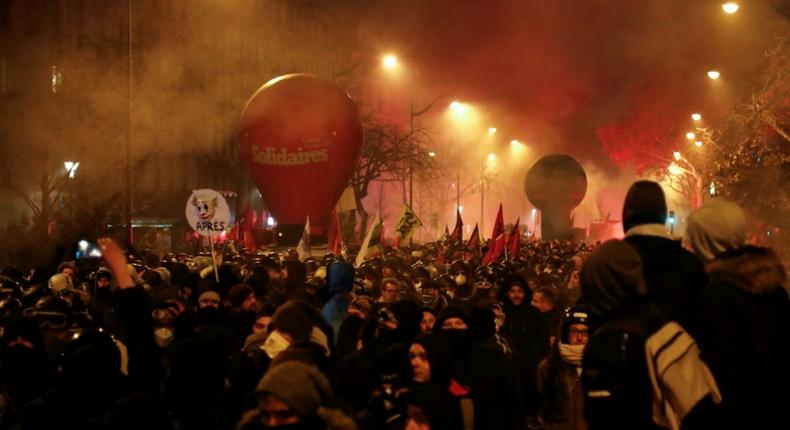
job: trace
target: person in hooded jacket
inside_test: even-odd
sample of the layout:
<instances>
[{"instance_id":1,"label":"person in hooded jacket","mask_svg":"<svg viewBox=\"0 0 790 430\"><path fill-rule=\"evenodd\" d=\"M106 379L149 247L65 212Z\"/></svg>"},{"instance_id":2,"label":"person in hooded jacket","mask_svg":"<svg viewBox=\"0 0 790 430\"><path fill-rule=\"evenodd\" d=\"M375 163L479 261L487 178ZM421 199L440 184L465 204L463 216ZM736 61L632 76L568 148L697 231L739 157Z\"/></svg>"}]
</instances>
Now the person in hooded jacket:
<instances>
[{"instance_id":1,"label":"person in hooded jacket","mask_svg":"<svg viewBox=\"0 0 790 430\"><path fill-rule=\"evenodd\" d=\"M418 305L410 301L401 300L381 308L375 312L371 312L362 330L362 348L346 356L340 365L335 383L337 395L350 404L354 410L360 411L369 406L370 394L378 387L382 387L382 374L376 370L394 368L388 364L393 362L403 364L402 368L397 368L395 373L409 373L408 362L408 354L409 342L420 333L421 311ZM401 378L396 384L405 384L410 378ZM399 358L390 360L394 356Z\"/></svg>"},{"instance_id":2,"label":"person in hooded jacket","mask_svg":"<svg viewBox=\"0 0 790 430\"><path fill-rule=\"evenodd\" d=\"M787 365L787 358L790 354L790 303L786 289L786 271L775 252L768 248L746 245L746 215L737 204L716 197L690 215L688 220L687 237L692 248L705 262L710 282L701 295L701 334L699 341L702 357L713 372L722 394L725 421L734 428L784 428L790 426L790 419L783 410L790 401L790 369Z\"/></svg>"},{"instance_id":3,"label":"person in hooded jacket","mask_svg":"<svg viewBox=\"0 0 790 430\"><path fill-rule=\"evenodd\" d=\"M489 320L484 322L478 318L476 322L486 327L475 327L472 319L463 309L450 305L437 321L434 330L442 334L449 342L453 360L451 373L453 380L450 391L457 397L469 397L472 402L474 427L489 429L525 429L526 419L523 397L519 377L511 359L496 347L488 347L475 341L475 336L487 339L491 336L478 335L482 333L494 334L495 330L494 316L492 311L486 309Z\"/></svg>"},{"instance_id":4,"label":"person in hooded jacket","mask_svg":"<svg viewBox=\"0 0 790 430\"><path fill-rule=\"evenodd\" d=\"M501 334L508 339L513 352L513 358L516 368L518 369L525 401L526 413L530 415L537 413L540 407L541 401L537 386L537 370L541 360L549 354L549 339L545 321L538 309L531 305L531 291L523 281L517 277L506 281L506 286L503 290L502 300L504 305L505 319L504 323L500 330Z\"/></svg>"},{"instance_id":5,"label":"person in hooded jacket","mask_svg":"<svg viewBox=\"0 0 790 430\"><path fill-rule=\"evenodd\" d=\"M583 356L582 386L584 391L584 412L590 429L658 429L652 418L653 394L645 356L645 333L653 332L661 326L663 319L655 317L646 299L647 289L642 273L642 261L636 250L625 241L610 240L598 247L585 261L580 274L582 299L589 309L591 338Z\"/></svg>"},{"instance_id":6,"label":"person in hooded jacket","mask_svg":"<svg viewBox=\"0 0 790 430\"><path fill-rule=\"evenodd\" d=\"M668 319L676 321L694 336L698 325L696 317L699 307L699 295L708 281L699 258L682 247L680 240L671 236L665 226L667 219L667 209L665 197L660 185L651 181L637 181L630 187L625 200L622 217L626 240L639 254L641 259L648 300L662 312Z\"/></svg>"},{"instance_id":7,"label":"person in hooded jacket","mask_svg":"<svg viewBox=\"0 0 790 430\"><path fill-rule=\"evenodd\" d=\"M331 297L321 310L321 315L332 328L335 336L339 333L340 325L347 315L348 311L348 307L351 301L351 293L353 286L355 271L353 266L346 262L336 261L332 263L327 271L329 290Z\"/></svg>"}]
</instances>

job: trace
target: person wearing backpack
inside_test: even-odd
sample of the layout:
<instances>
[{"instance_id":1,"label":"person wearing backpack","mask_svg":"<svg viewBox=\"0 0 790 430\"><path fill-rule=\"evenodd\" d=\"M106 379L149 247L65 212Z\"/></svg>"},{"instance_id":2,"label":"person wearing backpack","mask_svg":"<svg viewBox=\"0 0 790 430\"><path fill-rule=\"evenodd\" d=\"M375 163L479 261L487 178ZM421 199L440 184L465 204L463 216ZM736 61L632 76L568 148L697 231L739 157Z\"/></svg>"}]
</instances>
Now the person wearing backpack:
<instances>
[{"instance_id":1,"label":"person wearing backpack","mask_svg":"<svg viewBox=\"0 0 790 430\"><path fill-rule=\"evenodd\" d=\"M584 393L584 407L590 430L603 429L616 429L703 428L717 419L715 404L721 400L715 381L710 372L701 360L694 340L678 323L666 318L658 307L651 303L643 277L642 260L636 250L626 241L610 240L599 247L589 256L582 267L580 277L583 303L589 307L591 336L583 357L582 385Z\"/></svg>"}]
</instances>

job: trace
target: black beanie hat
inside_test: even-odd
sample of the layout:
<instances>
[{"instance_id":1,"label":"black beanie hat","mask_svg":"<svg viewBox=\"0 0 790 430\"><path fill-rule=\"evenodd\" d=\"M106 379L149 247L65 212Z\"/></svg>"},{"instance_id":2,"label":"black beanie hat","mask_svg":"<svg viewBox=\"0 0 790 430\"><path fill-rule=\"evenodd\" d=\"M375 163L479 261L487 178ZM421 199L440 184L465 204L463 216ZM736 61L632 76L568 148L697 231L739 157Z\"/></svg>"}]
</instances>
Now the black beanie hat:
<instances>
[{"instance_id":1,"label":"black beanie hat","mask_svg":"<svg viewBox=\"0 0 790 430\"><path fill-rule=\"evenodd\" d=\"M629 189L624 202L622 217L624 231L626 232L633 227L645 224L665 224L667 216L667 208L664 193L660 185L656 182L643 180L635 182Z\"/></svg>"},{"instance_id":2,"label":"black beanie hat","mask_svg":"<svg viewBox=\"0 0 790 430\"><path fill-rule=\"evenodd\" d=\"M237 284L230 289L228 295L228 299L230 303L232 308L236 308L240 307L249 296L254 294L253 289L249 286L245 284Z\"/></svg>"},{"instance_id":3,"label":"black beanie hat","mask_svg":"<svg viewBox=\"0 0 790 430\"><path fill-rule=\"evenodd\" d=\"M400 300L385 306L396 318L398 322L398 326L397 330L399 339L405 341L413 338L420 333L420 325L422 318L422 311L419 305L409 300Z\"/></svg>"},{"instance_id":4,"label":"black beanie hat","mask_svg":"<svg viewBox=\"0 0 790 430\"><path fill-rule=\"evenodd\" d=\"M270 332L275 329L291 336L295 343L309 341L313 326L314 325L309 313L307 311L303 302L292 300L279 307L274 314L270 323Z\"/></svg>"}]
</instances>

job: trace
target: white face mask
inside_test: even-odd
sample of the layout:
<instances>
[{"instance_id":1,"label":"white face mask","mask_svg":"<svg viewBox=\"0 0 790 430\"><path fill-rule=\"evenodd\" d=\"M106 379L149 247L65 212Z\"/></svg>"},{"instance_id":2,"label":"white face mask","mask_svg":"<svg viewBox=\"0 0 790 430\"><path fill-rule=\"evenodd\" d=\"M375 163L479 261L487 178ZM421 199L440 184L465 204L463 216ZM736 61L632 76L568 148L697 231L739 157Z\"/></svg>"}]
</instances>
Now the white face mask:
<instances>
[{"instance_id":1,"label":"white face mask","mask_svg":"<svg viewBox=\"0 0 790 430\"><path fill-rule=\"evenodd\" d=\"M268 356L273 359L281 352L285 350L290 346L290 342L278 331L274 330L267 338L263 345L261 349L265 351Z\"/></svg>"},{"instance_id":2,"label":"white face mask","mask_svg":"<svg viewBox=\"0 0 790 430\"><path fill-rule=\"evenodd\" d=\"M162 327L154 330L155 340L157 344L160 348L166 348L173 342L174 334L172 330L166 327Z\"/></svg>"},{"instance_id":3,"label":"white face mask","mask_svg":"<svg viewBox=\"0 0 790 430\"><path fill-rule=\"evenodd\" d=\"M454 280L455 280L456 285L461 286L466 284L466 280L467 280L465 275L460 274L460 275L455 276Z\"/></svg>"}]
</instances>

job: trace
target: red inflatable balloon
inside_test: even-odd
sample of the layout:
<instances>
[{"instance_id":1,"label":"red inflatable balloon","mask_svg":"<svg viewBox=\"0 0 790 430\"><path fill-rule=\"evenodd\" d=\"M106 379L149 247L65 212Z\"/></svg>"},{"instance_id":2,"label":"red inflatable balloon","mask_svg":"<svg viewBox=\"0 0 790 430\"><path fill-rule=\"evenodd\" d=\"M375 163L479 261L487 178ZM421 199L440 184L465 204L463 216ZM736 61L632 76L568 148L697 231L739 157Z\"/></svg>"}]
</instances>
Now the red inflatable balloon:
<instances>
[{"instance_id":1,"label":"red inflatable balloon","mask_svg":"<svg viewBox=\"0 0 790 430\"><path fill-rule=\"evenodd\" d=\"M248 101L241 118L240 157L247 167L267 206L281 225L303 225L308 214L312 225L321 230L328 222L330 213L350 179L360 154L362 142L362 130L356 106L345 92L336 86L315 76L303 74L292 74L276 78L263 85Z\"/></svg>"}]
</instances>

